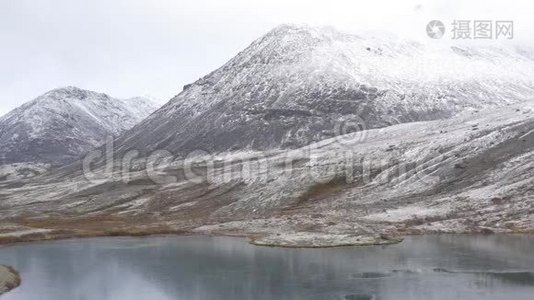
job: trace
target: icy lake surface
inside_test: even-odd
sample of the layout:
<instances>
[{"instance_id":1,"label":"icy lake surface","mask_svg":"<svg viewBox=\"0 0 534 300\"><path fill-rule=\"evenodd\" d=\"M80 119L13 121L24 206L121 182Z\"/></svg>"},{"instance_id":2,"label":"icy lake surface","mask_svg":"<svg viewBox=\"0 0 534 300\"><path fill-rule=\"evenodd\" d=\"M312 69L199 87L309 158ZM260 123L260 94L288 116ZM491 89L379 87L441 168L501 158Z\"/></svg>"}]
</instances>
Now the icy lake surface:
<instances>
[{"instance_id":1,"label":"icy lake surface","mask_svg":"<svg viewBox=\"0 0 534 300\"><path fill-rule=\"evenodd\" d=\"M461 236L444 235L434 236L410 237L398 245L359 248L301 249L274 248L251 246L244 239L215 237L188 237L106 238L75 240L18 245L0 248L0 263L14 266L22 275L22 286L3 296L1 300L28 299L100 299L343 299L533 299L534 291L534 236L515 235Z\"/></svg>"}]
</instances>

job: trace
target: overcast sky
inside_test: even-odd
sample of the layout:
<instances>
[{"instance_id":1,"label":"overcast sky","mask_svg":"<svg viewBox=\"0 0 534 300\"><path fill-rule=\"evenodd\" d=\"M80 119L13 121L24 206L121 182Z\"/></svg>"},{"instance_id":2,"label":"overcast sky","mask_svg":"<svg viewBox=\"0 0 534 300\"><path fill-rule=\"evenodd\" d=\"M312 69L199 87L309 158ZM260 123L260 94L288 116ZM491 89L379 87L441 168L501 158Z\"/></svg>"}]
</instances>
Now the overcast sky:
<instances>
[{"instance_id":1,"label":"overcast sky","mask_svg":"<svg viewBox=\"0 0 534 300\"><path fill-rule=\"evenodd\" d=\"M438 19L448 23L455 19L483 20L514 20L516 38L512 42L532 45L534 34L532 19L534 15L534 0L519 1L481 0L462 1L440 0L434 1L418 0L398 1L370 0L366 1L342 0L193 0L0 0L0 115L53 88L71 85L106 93L114 97L153 96L163 103L181 91L183 85L190 83L220 66L260 36L281 23L292 23L322 26L329 25L348 32L373 31L387 31L403 37L419 40L430 40L425 34L425 27L429 20Z\"/></svg>"}]
</instances>

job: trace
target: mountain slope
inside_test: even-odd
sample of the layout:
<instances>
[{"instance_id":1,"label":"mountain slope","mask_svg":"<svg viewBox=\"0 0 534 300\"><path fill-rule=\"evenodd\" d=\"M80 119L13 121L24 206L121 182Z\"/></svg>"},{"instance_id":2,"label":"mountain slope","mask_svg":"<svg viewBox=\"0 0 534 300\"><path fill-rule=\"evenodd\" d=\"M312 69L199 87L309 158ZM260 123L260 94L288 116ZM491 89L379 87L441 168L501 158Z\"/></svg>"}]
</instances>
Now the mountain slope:
<instances>
[{"instance_id":1,"label":"mountain slope","mask_svg":"<svg viewBox=\"0 0 534 300\"><path fill-rule=\"evenodd\" d=\"M177 154L184 154L194 150L213 152L242 149L260 150L298 147L327 138L367 128L376 128L400 123L449 117L462 110L498 106L530 98L534 90L533 79L534 61L526 53L513 49L472 49L456 47L436 49L412 42L387 38L383 39L350 35L326 28L285 25L276 28L255 42L219 69L190 85L148 119L119 139L119 150L135 149L147 152L163 148Z\"/></svg>"},{"instance_id":2,"label":"mountain slope","mask_svg":"<svg viewBox=\"0 0 534 300\"><path fill-rule=\"evenodd\" d=\"M155 106L150 102L142 98L136 98L129 100L123 100L112 98L107 95L72 87L67 87L50 91L27 103L0 118L0 151L1 155L0 160L1 165L14 164L38 164L59 165L69 162L103 143L107 137L114 137L135 125L155 110Z\"/></svg>"},{"instance_id":3,"label":"mountain slope","mask_svg":"<svg viewBox=\"0 0 534 300\"><path fill-rule=\"evenodd\" d=\"M133 234L192 231L196 232L253 236L258 244L293 246L329 246L350 243L387 243L393 235L431 233L534 232L533 180L531 175L534 168L534 103L526 102L507 107L462 113L450 119L393 125L385 128L369 130L363 140L358 133L336 138L329 139L295 150L263 152L237 152L215 156L198 157L159 166L156 171L132 170L125 176L124 169L117 168L113 177L89 182L83 174L69 175L49 173L44 180L29 182L25 185L5 184L0 193L0 227L10 220L20 220L11 227L22 232L47 231L50 235L67 233L85 235L118 234L113 231Z\"/></svg>"}]
</instances>

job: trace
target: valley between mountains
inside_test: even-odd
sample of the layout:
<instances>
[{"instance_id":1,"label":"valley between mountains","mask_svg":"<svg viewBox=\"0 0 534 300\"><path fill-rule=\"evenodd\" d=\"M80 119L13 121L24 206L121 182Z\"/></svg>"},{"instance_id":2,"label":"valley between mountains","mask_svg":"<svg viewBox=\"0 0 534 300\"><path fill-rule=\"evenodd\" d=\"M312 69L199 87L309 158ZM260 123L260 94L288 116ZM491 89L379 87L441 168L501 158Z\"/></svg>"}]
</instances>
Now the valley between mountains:
<instances>
[{"instance_id":1,"label":"valley between mountains","mask_svg":"<svg viewBox=\"0 0 534 300\"><path fill-rule=\"evenodd\" d=\"M39 132L62 130L58 136L70 136L74 128L98 128L98 138L88 139L86 132L68 139L55 139L54 147L68 149L62 159L41 156L47 151L4 151L12 163L26 163L55 166L37 176L10 177L0 181L0 243L86 236L141 235L169 233L249 236L254 244L293 247L314 247L388 244L400 241L404 235L432 233L530 233L534 231L533 173L534 167L534 52L521 48L471 48L455 46L436 49L410 41L350 35L329 28L283 25L261 37L219 69L185 87L182 92L155 111L146 106L128 115L137 116L127 123L118 111L95 124L89 121L68 126L34 126L35 130L11 126L14 112L0 119L1 147L9 150L22 132L30 132L23 145L34 145ZM70 88L54 93L71 94L60 107L76 107L83 90ZM57 113L67 120L77 117L86 120L82 110ZM124 127L108 126L110 119ZM112 141L101 137L109 134L116 137ZM79 140L92 141L86 144L72 143ZM105 98L103 103L117 103Z\"/></svg>"}]
</instances>

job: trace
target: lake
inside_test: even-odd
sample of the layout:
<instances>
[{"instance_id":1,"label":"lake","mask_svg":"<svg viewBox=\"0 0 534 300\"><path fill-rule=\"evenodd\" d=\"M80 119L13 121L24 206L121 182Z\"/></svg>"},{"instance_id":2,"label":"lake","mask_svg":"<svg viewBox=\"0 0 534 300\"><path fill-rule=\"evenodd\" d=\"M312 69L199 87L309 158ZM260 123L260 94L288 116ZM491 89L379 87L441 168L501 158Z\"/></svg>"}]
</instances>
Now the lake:
<instances>
[{"instance_id":1,"label":"lake","mask_svg":"<svg viewBox=\"0 0 534 300\"><path fill-rule=\"evenodd\" d=\"M409 237L402 243L388 246L315 249L294 249L261 247L249 245L246 240L237 238L196 236L192 237L168 236L141 238L99 238L23 244L0 248L0 263L14 266L21 273L22 285L17 289L1 297L2 300L37 299L71 300L80 299L274 299L426 299L534 299L534 236L518 235L442 235Z\"/></svg>"}]
</instances>

